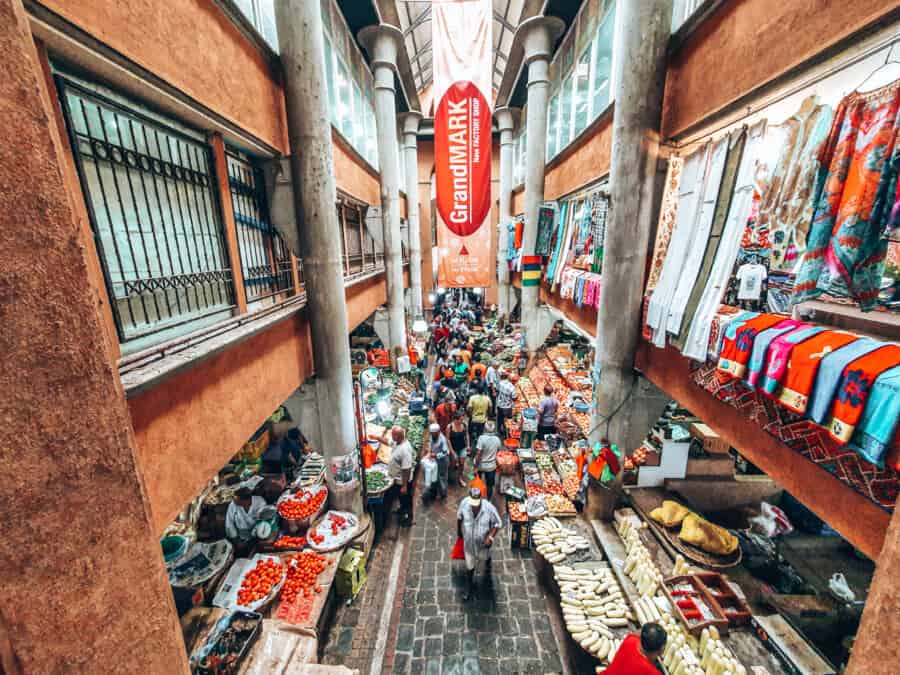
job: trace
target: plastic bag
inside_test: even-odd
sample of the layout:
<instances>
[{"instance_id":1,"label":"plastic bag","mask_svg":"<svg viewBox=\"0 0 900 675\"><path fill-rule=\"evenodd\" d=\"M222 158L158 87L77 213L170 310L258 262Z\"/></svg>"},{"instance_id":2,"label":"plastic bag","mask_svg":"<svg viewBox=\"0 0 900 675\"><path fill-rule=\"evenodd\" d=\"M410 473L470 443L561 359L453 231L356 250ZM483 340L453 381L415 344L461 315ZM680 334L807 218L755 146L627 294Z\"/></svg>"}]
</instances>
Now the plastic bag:
<instances>
[{"instance_id":1,"label":"plastic bag","mask_svg":"<svg viewBox=\"0 0 900 675\"><path fill-rule=\"evenodd\" d=\"M462 538L457 538L457 539L451 551L450 559L455 560L464 560L465 556L464 551L464 542Z\"/></svg>"},{"instance_id":2,"label":"plastic bag","mask_svg":"<svg viewBox=\"0 0 900 675\"><path fill-rule=\"evenodd\" d=\"M473 479L469 484L469 488L477 488L481 491L482 497L485 497L487 493L487 488L485 482L481 478L481 477L476 475Z\"/></svg>"},{"instance_id":3,"label":"plastic bag","mask_svg":"<svg viewBox=\"0 0 900 675\"><path fill-rule=\"evenodd\" d=\"M793 532L793 526L783 510L766 502L761 502L761 515L750 519L751 529L756 532L772 539L776 536Z\"/></svg>"},{"instance_id":4,"label":"plastic bag","mask_svg":"<svg viewBox=\"0 0 900 675\"><path fill-rule=\"evenodd\" d=\"M429 486L438 480L438 471L437 462L430 457L426 457L422 461L423 476L425 485Z\"/></svg>"}]
</instances>

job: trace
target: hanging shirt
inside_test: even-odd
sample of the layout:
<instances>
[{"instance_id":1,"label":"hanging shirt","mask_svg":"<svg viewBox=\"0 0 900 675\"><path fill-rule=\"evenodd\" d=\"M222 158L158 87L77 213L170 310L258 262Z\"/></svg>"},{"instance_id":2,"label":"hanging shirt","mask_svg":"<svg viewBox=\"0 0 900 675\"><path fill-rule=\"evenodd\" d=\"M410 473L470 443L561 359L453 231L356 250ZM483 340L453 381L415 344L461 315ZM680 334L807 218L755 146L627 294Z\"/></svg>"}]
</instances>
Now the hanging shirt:
<instances>
[{"instance_id":1,"label":"hanging shirt","mask_svg":"<svg viewBox=\"0 0 900 675\"><path fill-rule=\"evenodd\" d=\"M226 514L225 526L226 536L230 539L238 539L245 542L251 538L253 529L256 525L259 513L266 505L266 501L261 497L257 496L253 496L251 500L251 505L246 511L243 507L232 501L229 505Z\"/></svg>"},{"instance_id":2,"label":"hanging shirt","mask_svg":"<svg viewBox=\"0 0 900 675\"><path fill-rule=\"evenodd\" d=\"M767 278L767 271L764 265L758 264L744 264L739 268L736 276L740 280L740 284L738 292L738 300L759 300L761 293L763 280Z\"/></svg>"},{"instance_id":3,"label":"hanging shirt","mask_svg":"<svg viewBox=\"0 0 900 675\"><path fill-rule=\"evenodd\" d=\"M636 634L631 634L626 637L609 667L604 671L602 675L659 675L659 671L642 653L640 647L640 637Z\"/></svg>"}]
</instances>

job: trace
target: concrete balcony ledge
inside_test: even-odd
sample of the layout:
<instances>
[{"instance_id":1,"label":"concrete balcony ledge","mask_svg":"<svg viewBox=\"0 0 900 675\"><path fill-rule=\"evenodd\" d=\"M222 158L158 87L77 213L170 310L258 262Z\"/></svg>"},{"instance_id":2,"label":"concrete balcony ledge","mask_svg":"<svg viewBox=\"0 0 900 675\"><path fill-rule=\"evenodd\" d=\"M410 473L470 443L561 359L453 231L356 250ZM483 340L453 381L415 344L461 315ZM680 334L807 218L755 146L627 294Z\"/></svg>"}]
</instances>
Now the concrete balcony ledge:
<instances>
[{"instance_id":1,"label":"concrete balcony ledge","mask_svg":"<svg viewBox=\"0 0 900 675\"><path fill-rule=\"evenodd\" d=\"M240 315L226 321L123 358L119 362L119 374L127 398L133 397L169 378L206 360L270 328L274 325L296 315L306 306L306 294L301 293L269 308L248 314Z\"/></svg>"},{"instance_id":2,"label":"concrete balcony ledge","mask_svg":"<svg viewBox=\"0 0 900 675\"><path fill-rule=\"evenodd\" d=\"M306 294L302 289L299 294L264 309L250 313L236 316L228 320L121 358L118 363L119 374L127 398L132 398L177 374L193 367L278 324L295 316L306 307ZM345 277L344 282L347 289L385 274L384 266L380 266L353 274Z\"/></svg>"}]
</instances>

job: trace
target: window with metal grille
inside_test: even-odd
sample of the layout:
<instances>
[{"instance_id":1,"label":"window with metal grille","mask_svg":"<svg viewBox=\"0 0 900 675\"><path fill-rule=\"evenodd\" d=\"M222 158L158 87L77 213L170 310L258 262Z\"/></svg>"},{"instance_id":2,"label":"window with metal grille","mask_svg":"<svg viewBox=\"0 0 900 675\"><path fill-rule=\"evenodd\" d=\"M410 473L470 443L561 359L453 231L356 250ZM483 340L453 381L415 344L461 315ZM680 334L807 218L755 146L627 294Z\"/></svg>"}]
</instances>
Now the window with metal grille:
<instances>
[{"instance_id":1,"label":"window with metal grille","mask_svg":"<svg viewBox=\"0 0 900 675\"><path fill-rule=\"evenodd\" d=\"M294 286L290 252L270 221L261 173L249 160L230 148L227 155L227 167L245 290L248 303L273 297L280 293L293 294Z\"/></svg>"},{"instance_id":2,"label":"window with metal grille","mask_svg":"<svg viewBox=\"0 0 900 675\"><path fill-rule=\"evenodd\" d=\"M233 299L232 276L225 248L212 157L201 135L175 129L178 125L135 105L120 103L59 75L57 81L76 162L122 346L140 348L230 315Z\"/></svg>"}]
</instances>

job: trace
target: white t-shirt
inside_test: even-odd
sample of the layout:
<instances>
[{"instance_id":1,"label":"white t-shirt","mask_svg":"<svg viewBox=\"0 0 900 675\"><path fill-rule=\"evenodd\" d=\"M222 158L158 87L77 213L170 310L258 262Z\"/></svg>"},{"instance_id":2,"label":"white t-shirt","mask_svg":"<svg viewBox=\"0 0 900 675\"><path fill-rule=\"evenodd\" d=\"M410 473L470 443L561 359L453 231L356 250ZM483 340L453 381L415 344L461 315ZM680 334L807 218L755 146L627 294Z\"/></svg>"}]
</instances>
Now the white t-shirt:
<instances>
[{"instance_id":1,"label":"white t-shirt","mask_svg":"<svg viewBox=\"0 0 900 675\"><path fill-rule=\"evenodd\" d=\"M476 448L480 453L480 460L478 470L487 471L494 471L497 467L496 459L497 453L503 445L497 435L484 433L477 440Z\"/></svg>"},{"instance_id":2,"label":"white t-shirt","mask_svg":"<svg viewBox=\"0 0 900 675\"><path fill-rule=\"evenodd\" d=\"M391 456L388 468L389 474L396 484L401 484L402 470L410 470L412 467L412 448L409 441L405 440L392 449Z\"/></svg>"},{"instance_id":3,"label":"white t-shirt","mask_svg":"<svg viewBox=\"0 0 900 675\"><path fill-rule=\"evenodd\" d=\"M738 296L738 300L758 300L761 295L763 280L767 278L767 271L764 265L758 264L744 264L739 268L736 276L740 281Z\"/></svg>"}]
</instances>

